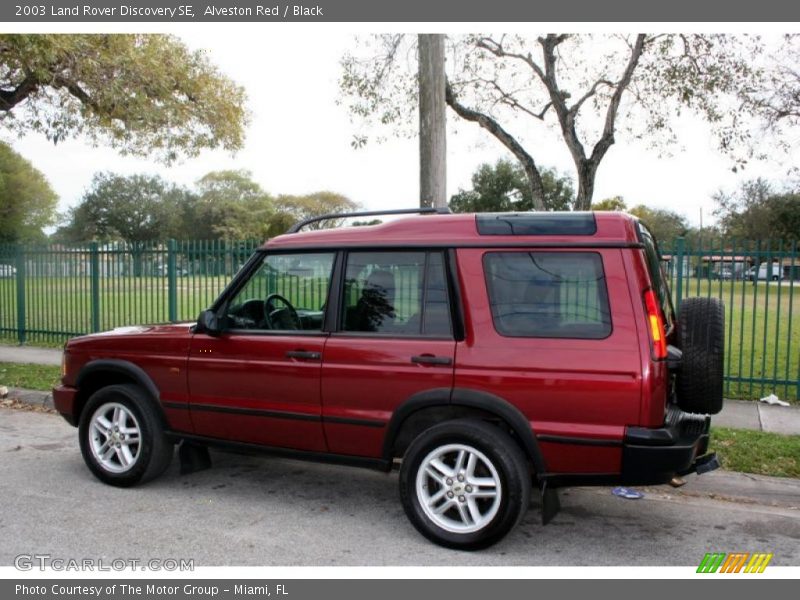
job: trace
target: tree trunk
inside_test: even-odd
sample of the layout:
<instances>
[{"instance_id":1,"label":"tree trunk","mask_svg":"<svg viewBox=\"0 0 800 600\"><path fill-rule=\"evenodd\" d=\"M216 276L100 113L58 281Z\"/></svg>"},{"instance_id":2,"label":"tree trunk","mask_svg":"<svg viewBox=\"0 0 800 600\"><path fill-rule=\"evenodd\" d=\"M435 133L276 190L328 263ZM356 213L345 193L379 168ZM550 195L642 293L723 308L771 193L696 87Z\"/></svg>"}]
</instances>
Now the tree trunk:
<instances>
[{"instance_id":1,"label":"tree trunk","mask_svg":"<svg viewBox=\"0 0 800 600\"><path fill-rule=\"evenodd\" d=\"M544 194L544 187L540 172L532 160L525 160L523 157L522 162L528 181L531 193L532 203L535 210L540 211L546 210Z\"/></svg>"},{"instance_id":2,"label":"tree trunk","mask_svg":"<svg viewBox=\"0 0 800 600\"><path fill-rule=\"evenodd\" d=\"M419 120L420 156L420 206L442 208L447 207L446 188L446 119L444 55L444 34L418 34L419 56Z\"/></svg>"},{"instance_id":3,"label":"tree trunk","mask_svg":"<svg viewBox=\"0 0 800 600\"><path fill-rule=\"evenodd\" d=\"M584 160L577 165L578 181L578 191L574 207L574 210L583 211L591 210L591 205L594 192L595 177L598 165L589 160Z\"/></svg>"}]
</instances>

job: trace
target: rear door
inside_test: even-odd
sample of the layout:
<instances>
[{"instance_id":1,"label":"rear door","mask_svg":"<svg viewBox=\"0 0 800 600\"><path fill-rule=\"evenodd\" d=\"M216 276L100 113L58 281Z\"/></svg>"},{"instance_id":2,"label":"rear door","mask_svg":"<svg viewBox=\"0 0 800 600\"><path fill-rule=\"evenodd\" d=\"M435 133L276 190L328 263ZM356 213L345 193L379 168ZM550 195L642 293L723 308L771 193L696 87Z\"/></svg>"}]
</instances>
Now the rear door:
<instances>
[{"instance_id":1,"label":"rear door","mask_svg":"<svg viewBox=\"0 0 800 600\"><path fill-rule=\"evenodd\" d=\"M331 453L375 457L380 456L386 425L396 408L414 394L435 388L452 388L455 342L453 336L443 251L414 250L410 251L350 251L346 255L337 329L327 341L322 371L322 411L326 438Z\"/></svg>"}]
</instances>

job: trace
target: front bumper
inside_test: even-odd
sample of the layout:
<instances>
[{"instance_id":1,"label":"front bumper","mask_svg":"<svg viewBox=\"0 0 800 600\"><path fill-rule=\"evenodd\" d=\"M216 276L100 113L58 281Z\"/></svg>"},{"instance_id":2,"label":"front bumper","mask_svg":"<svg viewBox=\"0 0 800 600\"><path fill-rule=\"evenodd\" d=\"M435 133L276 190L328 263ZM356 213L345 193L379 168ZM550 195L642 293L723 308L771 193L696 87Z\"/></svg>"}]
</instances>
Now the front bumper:
<instances>
[{"instance_id":1,"label":"front bumper","mask_svg":"<svg viewBox=\"0 0 800 600\"><path fill-rule=\"evenodd\" d=\"M77 415L75 407L78 389L68 386L60 385L52 390L53 399L55 408L65 419L69 423L74 426L77 426Z\"/></svg>"},{"instance_id":2,"label":"front bumper","mask_svg":"<svg viewBox=\"0 0 800 600\"><path fill-rule=\"evenodd\" d=\"M627 427L623 444L621 481L627 485L651 485L667 483L675 476L696 472L701 473L713 470L719 466L714 454L706 454L709 443L710 417L685 413L676 408L671 407L668 411L664 426L656 429L637 427Z\"/></svg>"}]
</instances>

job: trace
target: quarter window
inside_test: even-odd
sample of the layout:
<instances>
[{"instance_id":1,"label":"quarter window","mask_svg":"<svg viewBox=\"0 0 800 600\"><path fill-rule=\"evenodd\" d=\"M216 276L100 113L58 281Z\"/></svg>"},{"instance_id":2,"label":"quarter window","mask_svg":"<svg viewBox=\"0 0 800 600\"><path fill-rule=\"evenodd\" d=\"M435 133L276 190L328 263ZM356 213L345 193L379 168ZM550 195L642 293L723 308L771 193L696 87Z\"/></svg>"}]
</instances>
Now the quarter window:
<instances>
[{"instance_id":1,"label":"quarter window","mask_svg":"<svg viewBox=\"0 0 800 600\"><path fill-rule=\"evenodd\" d=\"M489 252L483 259L493 322L500 335L515 337L576 338L601 339L611 334L611 323L606 284L601 255L590 252Z\"/></svg>"}]
</instances>

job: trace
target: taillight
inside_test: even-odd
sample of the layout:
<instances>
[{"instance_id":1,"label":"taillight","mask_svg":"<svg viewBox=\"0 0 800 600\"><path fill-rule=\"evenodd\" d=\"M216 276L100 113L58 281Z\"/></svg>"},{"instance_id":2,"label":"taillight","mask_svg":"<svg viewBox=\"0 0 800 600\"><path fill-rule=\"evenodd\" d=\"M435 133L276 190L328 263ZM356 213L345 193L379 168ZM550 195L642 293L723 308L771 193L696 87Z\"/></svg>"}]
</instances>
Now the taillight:
<instances>
[{"instance_id":1,"label":"taillight","mask_svg":"<svg viewBox=\"0 0 800 600\"><path fill-rule=\"evenodd\" d=\"M656 359L663 359L667 358L667 344L663 316L654 292L651 288L644 292L644 301L652 344L654 357Z\"/></svg>"}]
</instances>

